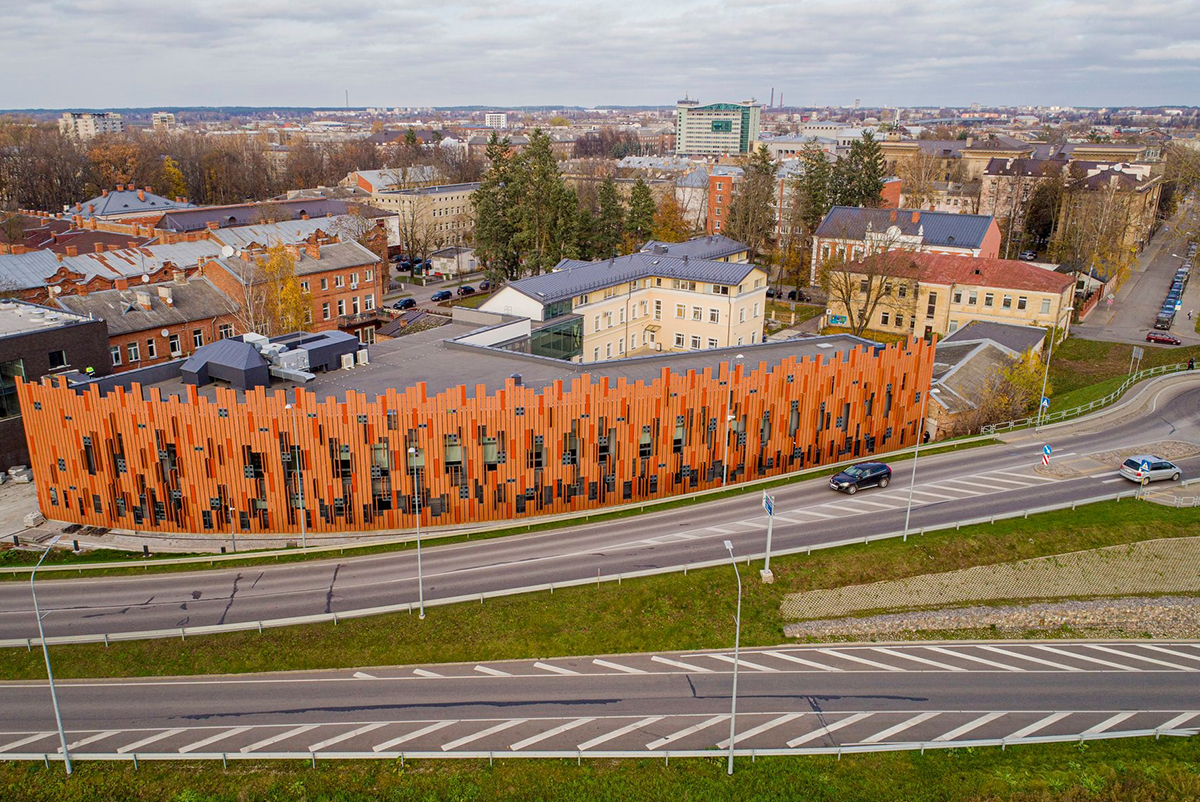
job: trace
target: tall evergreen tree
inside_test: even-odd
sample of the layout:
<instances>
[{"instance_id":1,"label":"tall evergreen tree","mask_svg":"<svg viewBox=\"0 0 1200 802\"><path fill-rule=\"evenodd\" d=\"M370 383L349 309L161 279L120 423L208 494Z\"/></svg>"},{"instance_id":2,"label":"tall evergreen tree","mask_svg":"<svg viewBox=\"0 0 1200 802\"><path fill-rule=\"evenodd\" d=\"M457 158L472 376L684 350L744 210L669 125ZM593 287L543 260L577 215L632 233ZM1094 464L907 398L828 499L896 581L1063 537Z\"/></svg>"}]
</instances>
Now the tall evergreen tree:
<instances>
[{"instance_id":1,"label":"tall evergreen tree","mask_svg":"<svg viewBox=\"0 0 1200 802\"><path fill-rule=\"evenodd\" d=\"M476 221L474 233L476 251L489 275L499 280L510 280L520 277L522 255L515 241L517 230L517 194L516 167L508 138L501 139L494 131L487 145L486 153L489 166L472 198Z\"/></svg>"},{"instance_id":2,"label":"tall evergreen tree","mask_svg":"<svg viewBox=\"0 0 1200 802\"><path fill-rule=\"evenodd\" d=\"M737 186L731 203L726 230L727 235L748 245L750 249L752 258L767 251L775 231L776 223L774 198L777 185L776 172L777 166L765 146L760 146L745 164L743 177Z\"/></svg>"},{"instance_id":3,"label":"tall evergreen tree","mask_svg":"<svg viewBox=\"0 0 1200 802\"><path fill-rule=\"evenodd\" d=\"M650 187L639 177L631 190L628 217L626 223L626 232L634 241L633 247L638 247L648 239L653 230L656 205Z\"/></svg>"},{"instance_id":4,"label":"tall evergreen tree","mask_svg":"<svg viewBox=\"0 0 1200 802\"><path fill-rule=\"evenodd\" d=\"M567 189L561 177L549 138L541 129L536 129L530 137L528 147L516 158L517 213L515 242L523 253L525 271L534 275L550 270L562 257L565 235L574 228L566 223L566 219L574 220L577 200L573 192Z\"/></svg>"},{"instance_id":5,"label":"tall evergreen tree","mask_svg":"<svg viewBox=\"0 0 1200 802\"><path fill-rule=\"evenodd\" d=\"M615 182L610 175L601 183L598 192L599 211L595 223L595 248L597 258L605 259L618 255L622 242L626 212L623 203L618 193Z\"/></svg>"},{"instance_id":6,"label":"tall evergreen tree","mask_svg":"<svg viewBox=\"0 0 1200 802\"><path fill-rule=\"evenodd\" d=\"M847 156L839 159L833 170L833 195L835 205L878 207L881 202L880 194L884 183L884 163L879 143L869 131L865 131L860 139L852 142Z\"/></svg>"}]
</instances>

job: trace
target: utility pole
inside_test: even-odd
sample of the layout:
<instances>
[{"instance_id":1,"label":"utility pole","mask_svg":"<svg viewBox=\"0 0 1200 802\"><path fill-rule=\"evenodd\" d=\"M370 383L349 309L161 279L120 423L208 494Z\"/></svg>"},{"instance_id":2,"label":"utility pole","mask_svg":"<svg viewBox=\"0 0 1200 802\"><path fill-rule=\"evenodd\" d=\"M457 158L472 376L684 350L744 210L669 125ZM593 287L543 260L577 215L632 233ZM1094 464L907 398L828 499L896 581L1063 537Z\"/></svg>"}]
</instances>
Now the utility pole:
<instances>
[{"instance_id":1,"label":"utility pole","mask_svg":"<svg viewBox=\"0 0 1200 802\"><path fill-rule=\"evenodd\" d=\"M61 536L60 534L49 541L42 555L31 573L30 586L45 663L54 714L64 757L66 775L72 774L72 767L53 676L50 657L42 623L43 618L37 600L35 584L36 572Z\"/></svg>"},{"instance_id":2,"label":"utility pole","mask_svg":"<svg viewBox=\"0 0 1200 802\"><path fill-rule=\"evenodd\" d=\"M731 541L725 539L724 544L728 552L736 575L738 593L737 600L737 610L735 620L735 645L733 677L731 699L730 733L727 774L732 776L734 768L734 756L736 733L736 700L740 643L740 619L742 595L742 587L738 568Z\"/></svg>"}]
</instances>

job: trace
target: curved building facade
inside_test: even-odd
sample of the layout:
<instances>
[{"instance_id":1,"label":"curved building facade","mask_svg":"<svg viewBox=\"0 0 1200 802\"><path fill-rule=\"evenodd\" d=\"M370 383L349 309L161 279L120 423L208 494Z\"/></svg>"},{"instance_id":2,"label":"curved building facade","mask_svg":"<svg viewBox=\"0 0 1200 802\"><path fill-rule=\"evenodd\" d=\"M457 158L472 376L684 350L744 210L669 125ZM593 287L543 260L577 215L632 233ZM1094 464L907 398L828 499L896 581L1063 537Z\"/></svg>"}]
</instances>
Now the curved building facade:
<instances>
[{"instance_id":1,"label":"curved building facade","mask_svg":"<svg viewBox=\"0 0 1200 802\"><path fill-rule=\"evenodd\" d=\"M99 527L184 533L297 533L302 512L311 534L412 528L418 511L423 525L452 525L587 510L685 493L900 448L915 441L923 392L929 389L934 348L920 339L886 347L855 343L798 359L794 352L752 365L732 358L700 371L668 363L655 379L581 373L531 386L511 377L489 391L485 384L454 386L431 395L424 382L399 390L390 383L372 395L354 390L324 397L299 387L291 391L180 388L176 395L154 387L70 388L57 380L21 384L18 389L40 507L48 518ZM774 345L743 349L747 356L784 353ZM640 363L642 377L655 363Z\"/></svg>"}]
</instances>

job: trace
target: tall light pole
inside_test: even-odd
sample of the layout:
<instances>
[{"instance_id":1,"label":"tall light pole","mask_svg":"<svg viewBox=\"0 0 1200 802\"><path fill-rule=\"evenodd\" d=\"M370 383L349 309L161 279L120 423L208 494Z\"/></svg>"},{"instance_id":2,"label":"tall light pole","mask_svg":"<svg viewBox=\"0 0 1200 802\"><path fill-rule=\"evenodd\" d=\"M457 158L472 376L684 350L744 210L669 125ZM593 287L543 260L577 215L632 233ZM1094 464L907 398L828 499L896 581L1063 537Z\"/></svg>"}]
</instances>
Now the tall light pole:
<instances>
[{"instance_id":1,"label":"tall light pole","mask_svg":"<svg viewBox=\"0 0 1200 802\"><path fill-rule=\"evenodd\" d=\"M740 651L740 618L742 594L740 575L734 555L731 541L725 539L724 544L731 558L731 563L734 568L738 591L737 610L735 621L735 646L733 678L731 700L730 733L727 774L733 775L736 726L736 701L738 670Z\"/></svg>"},{"instance_id":2,"label":"tall light pole","mask_svg":"<svg viewBox=\"0 0 1200 802\"><path fill-rule=\"evenodd\" d=\"M297 444L294 448L296 477L298 492L299 516L303 550L307 548L306 531L306 519L307 515L302 470L302 456L300 448ZM293 426L296 422L295 417L296 410L291 404L287 404L285 408L292 411Z\"/></svg>"},{"instance_id":3,"label":"tall light pole","mask_svg":"<svg viewBox=\"0 0 1200 802\"><path fill-rule=\"evenodd\" d=\"M36 573L44 560L61 536L56 536L48 542L31 575L30 580L31 594L33 601L46 668L53 708L64 757L65 768L67 776L72 773L72 766L55 687L50 658L47 645L42 622L43 617L37 600L35 582Z\"/></svg>"},{"instance_id":4,"label":"tall light pole","mask_svg":"<svg viewBox=\"0 0 1200 802\"><path fill-rule=\"evenodd\" d=\"M918 423L911 478L902 539L906 540L909 529L909 524L911 513L919 453L925 426L925 413L929 395L934 394L939 394L940 390L931 387L923 396L920 415Z\"/></svg>"},{"instance_id":5,"label":"tall light pole","mask_svg":"<svg viewBox=\"0 0 1200 802\"><path fill-rule=\"evenodd\" d=\"M419 618L423 620L425 615L423 592L422 553L421 548L420 525L421 521L420 514L420 491L417 461L418 451L415 447L409 447L407 451L412 463L412 470L414 485L414 493L416 521L417 562L418 574L419 608Z\"/></svg>"},{"instance_id":6,"label":"tall light pole","mask_svg":"<svg viewBox=\"0 0 1200 802\"><path fill-rule=\"evenodd\" d=\"M727 463L731 430L731 424L735 417L732 413L732 401L733 377L737 361L744 358L744 354L737 354L734 361L727 362L728 378L727 376L728 387L726 413L726 424L724 452L722 462L723 471L722 488L727 484L728 474L728 467Z\"/></svg>"}]
</instances>

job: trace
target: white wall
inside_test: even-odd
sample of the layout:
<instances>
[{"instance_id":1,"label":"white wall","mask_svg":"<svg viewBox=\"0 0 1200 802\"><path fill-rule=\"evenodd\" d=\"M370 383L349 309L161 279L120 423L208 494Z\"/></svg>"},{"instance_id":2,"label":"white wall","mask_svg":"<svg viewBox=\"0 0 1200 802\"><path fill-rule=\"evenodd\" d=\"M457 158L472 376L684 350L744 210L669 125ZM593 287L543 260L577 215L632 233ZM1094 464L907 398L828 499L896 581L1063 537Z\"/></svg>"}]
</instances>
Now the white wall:
<instances>
[{"instance_id":1,"label":"white wall","mask_svg":"<svg viewBox=\"0 0 1200 802\"><path fill-rule=\"evenodd\" d=\"M509 315L513 315L540 321L544 319L543 315L544 311L541 303L510 287L505 287L482 304L479 308L485 311Z\"/></svg>"}]
</instances>

